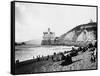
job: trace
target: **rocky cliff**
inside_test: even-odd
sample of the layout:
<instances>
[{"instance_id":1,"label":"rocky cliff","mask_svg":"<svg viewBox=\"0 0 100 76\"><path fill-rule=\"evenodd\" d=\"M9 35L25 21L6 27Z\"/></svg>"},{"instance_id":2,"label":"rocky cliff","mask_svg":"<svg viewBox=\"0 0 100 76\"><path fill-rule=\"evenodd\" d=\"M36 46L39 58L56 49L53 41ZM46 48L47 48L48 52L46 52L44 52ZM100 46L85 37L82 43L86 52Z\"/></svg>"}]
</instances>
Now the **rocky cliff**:
<instances>
[{"instance_id":1,"label":"rocky cliff","mask_svg":"<svg viewBox=\"0 0 100 76\"><path fill-rule=\"evenodd\" d=\"M81 45L85 44L89 42L94 42L92 41L97 40L97 23L96 22L92 22L90 23L79 25L67 32L60 36L58 40L60 44L73 45Z\"/></svg>"}]
</instances>

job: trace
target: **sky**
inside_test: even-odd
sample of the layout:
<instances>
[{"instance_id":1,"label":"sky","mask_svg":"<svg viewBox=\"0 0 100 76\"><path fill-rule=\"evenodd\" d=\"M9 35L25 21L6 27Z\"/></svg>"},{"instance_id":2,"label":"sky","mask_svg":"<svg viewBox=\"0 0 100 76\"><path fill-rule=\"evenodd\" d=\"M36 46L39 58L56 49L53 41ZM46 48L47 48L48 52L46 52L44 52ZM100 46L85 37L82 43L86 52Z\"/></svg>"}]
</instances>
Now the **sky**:
<instances>
[{"instance_id":1,"label":"sky","mask_svg":"<svg viewBox=\"0 0 100 76\"><path fill-rule=\"evenodd\" d=\"M91 18L95 23L96 21L96 8L94 7L89 7L77 6L61 5L42 4L30 3L22 3L16 2L15 5L15 41L18 42L22 42L32 40L42 40L43 35L43 31L44 32L48 31L48 28L50 28L52 32L55 32L55 35L59 37L61 35L65 33L70 30L76 26L81 24L85 24L89 22Z\"/></svg>"}]
</instances>

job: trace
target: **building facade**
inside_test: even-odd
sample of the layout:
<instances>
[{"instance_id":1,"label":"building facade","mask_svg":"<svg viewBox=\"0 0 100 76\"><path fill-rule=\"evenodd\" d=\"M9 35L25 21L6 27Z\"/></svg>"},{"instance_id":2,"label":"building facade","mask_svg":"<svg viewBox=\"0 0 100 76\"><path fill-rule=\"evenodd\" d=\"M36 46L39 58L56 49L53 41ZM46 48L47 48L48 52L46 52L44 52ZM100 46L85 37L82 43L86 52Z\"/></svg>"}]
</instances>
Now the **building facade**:
<instances>
[{"instance_id":1,"label":"building facade","mask_svg":"<svg viewBox=\"0 0 100 76\"><path fill-rule=\"evenodd\" d=\"M50 29L49 27L47 32L43 32L43 39L41 44L44 45L49 45L54 44L55 37L55 33L50 31Z\"/></svg>"}]
</instances>

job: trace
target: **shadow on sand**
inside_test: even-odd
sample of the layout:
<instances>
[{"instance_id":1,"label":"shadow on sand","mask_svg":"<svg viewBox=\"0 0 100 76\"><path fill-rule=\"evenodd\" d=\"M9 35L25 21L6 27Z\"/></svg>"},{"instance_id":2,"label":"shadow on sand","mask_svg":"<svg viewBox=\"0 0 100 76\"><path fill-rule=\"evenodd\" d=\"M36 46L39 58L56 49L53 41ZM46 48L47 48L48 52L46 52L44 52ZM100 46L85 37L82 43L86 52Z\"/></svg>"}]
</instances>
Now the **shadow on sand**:
<instances>
[{"instance_id":1,"label":"shadow on sand","mask_svg":"<svg viewBox=\"0 0 100 76\"><path fill-rule=\"evenodd\" d=\"M61 63L60 65L62 66L66 66L71 64L82 60L83 59L81 59L77 60L72 62L73 61L66 61L66 60Z\"/></svg>"}]
</instances>

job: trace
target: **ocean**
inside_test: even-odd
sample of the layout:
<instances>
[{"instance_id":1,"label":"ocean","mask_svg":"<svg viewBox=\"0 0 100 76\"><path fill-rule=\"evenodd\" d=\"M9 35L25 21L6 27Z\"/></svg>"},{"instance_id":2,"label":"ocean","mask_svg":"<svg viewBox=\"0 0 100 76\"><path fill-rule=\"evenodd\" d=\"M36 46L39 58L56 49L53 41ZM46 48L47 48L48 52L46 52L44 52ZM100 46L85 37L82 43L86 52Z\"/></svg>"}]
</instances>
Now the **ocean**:
<instances>
[{"instance_id":1,"label":"ocean","mask_svg":"<svg viewBox=\"0 0 100 76\"><path fill-rule=\"evenodd\" d=\"M15 60L19 60L21 63L21 61L25 61L31 59L33 59L33 55L35 59L37 56L38 56L43 57L41 56L53 55L55 51L55 53L57 53L66 51L70 51L71 50L73 46L44 46L34 47L30 46L32 47L26 47L28 46L24 47L26 46L22 47L17 47L17 49L15 49Z\"/></svg>"}]
</instances>

